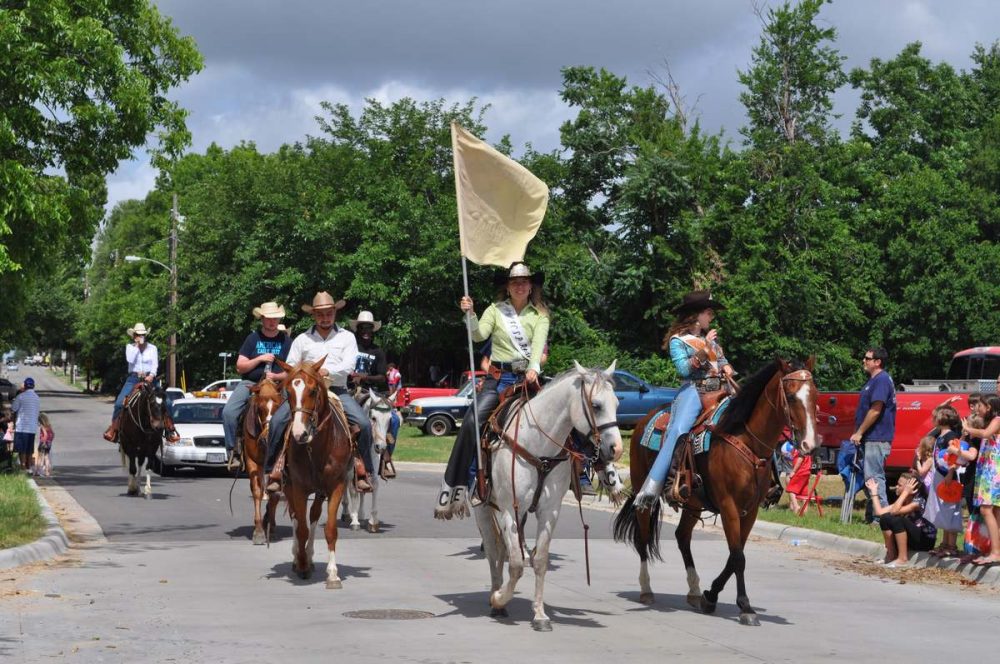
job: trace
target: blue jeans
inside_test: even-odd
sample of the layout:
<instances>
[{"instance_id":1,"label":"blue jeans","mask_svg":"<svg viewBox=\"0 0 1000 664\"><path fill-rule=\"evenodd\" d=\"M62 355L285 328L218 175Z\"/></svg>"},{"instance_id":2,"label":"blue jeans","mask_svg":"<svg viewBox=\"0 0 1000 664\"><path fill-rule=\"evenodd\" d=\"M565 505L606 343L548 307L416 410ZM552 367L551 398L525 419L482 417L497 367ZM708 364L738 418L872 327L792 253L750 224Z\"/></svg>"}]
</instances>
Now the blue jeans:
<instances>
[{"instance_id":1,"label":"blue jeans","mask_svg":"<svg viewBox=\"0 0 1000 664\"><path fill-rule=\"evenodd\" d=\"M223 422L225 437L225 443L227 451L232 451L235 447L239 435L238 426L240 417L246 409L251 396L250 388L255 384L250 381L243 380L231 393L223 409Z\"/></svg>"},{"instance_id":2,"label":"blue jeans","mask_svg":"<svg viewBox=\"0 0 1000 664\"><path fill-rule=\"evenodd\" d=\"M339 395L348 423L358 426L360 430L357 443L358 447L358 452L369 474L374 473L370 452L372 444L371 425L364 413L362 407L348 394L344 388L333 388L334 393L343 392ZM273 414L270 425L270 433L268 443L268 451L267 468L272 466L284 436L285 430L290 420L290 407L287 399Z\"/></svg>"},{"instance_id":3,"label":"blue jeans","mask_svg":"<svg viewBox=\"0 0 1000 664\"><path fill-rule=\"evenodd\" d=\"M891 441L865 441L863 445L864 451L863 463L864 477L866 481L870 478L874 478L878 485L877 493L880 503L884 507L888 507L885 472L885 463L891 448ZM874 515L870 499L866 511L866 518L871 519ZM866 489L866 494L871 493Z\"/></svg>"},{"instance_id":4,"label":"blue jeans","mask_svg":"<svg viewBox=\"0 0 1000 664\"><path fill-rule=\"evenodd\" d=\"M396 410L392 410L388 432L394 442L387 446L388 455L391 457L395 449L401 422L400 416Z\"/></svg>"},{"instance_id":5,"label":"blue jeans","mask_svg":"<svg viewBox=\"0 0 1000 664\"><path fill-rule=\"evenodd\" d=\"M701 399L696 389L691 383L687 383L679 390L672 403L669 425L660 450L649 473L649 478L661 484L664 482L669 469L677 439L683 434L689 432L701 411Z\"/></svg>"}]
</instances>

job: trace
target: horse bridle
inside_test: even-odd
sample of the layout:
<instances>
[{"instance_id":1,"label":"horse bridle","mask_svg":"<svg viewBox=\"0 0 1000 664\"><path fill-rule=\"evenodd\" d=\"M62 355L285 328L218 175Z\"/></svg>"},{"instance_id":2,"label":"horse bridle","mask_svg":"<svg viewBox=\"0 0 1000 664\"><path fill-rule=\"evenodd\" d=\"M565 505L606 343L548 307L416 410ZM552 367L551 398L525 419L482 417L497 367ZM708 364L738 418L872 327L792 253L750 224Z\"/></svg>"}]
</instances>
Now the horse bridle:
<instances>
[{"instance_id":1,"label":"horse bridle","mask_svg":"<svg viewBox=\"0 0 1000 664\"><path fill-rule=\"evenodd\" d=\"M585 381L581 384L580 391L580 395L585 417L590 428L590 432L577 432L590 438L594 451L591 461L595 462L599 461L601 436L604 431L617 426L617 419L614 419L601 425L597 424L596 412L593 407L593 395L596 389L598 381L596 380L591 384L589 394L585 393L586 385Z\"/></svg>"},{"instance_id":2,"label":"horse bridle","mask_svg":"<svg viewBox=\"0 0 1000 664\"><path fill-rule=\"evenodd\" d=\"M784 385L786 381L811 381L813 377L810 371L803 368L784 375L780 378L778 404L773 403L765 390L764 397L770 406L777 412L781 412L784 419L784 424L792 433L792 439L798 446L798 429L794 424L791 416L790 407ZM762 439L754 433L747 422L744 426L751 438L764 449L769 451L769 455L774 453L774 448L764 443Z\"/></svg>"},{"instance_id":3,"label":"horse bridle","mask_svg":"<svg viewBox=\"0 0 1000 664\"><path fill-rule=\"evenodd\" d=\"M376 411L384 413L386 412L390 413L394 410L392 404L388 402L388 400L381 397L374 401L374 405L369 407L369 411ZM377 441L380 440L388 447L388 439L376 430L376 427L372 427L373 446L373 450Z\"/></svg>"},{"instance_id":4,"label":"horse bridle","mask_svg":"<svg viewBox=\"0 0 1000 664\"><path fill-rule=\"evenodd\" d=\"M148 431L137 418L133 408L126 407L129 417L140 431L145 434L151 434L156 432L157 428L152 426L153 416L151 411L152 407L148 400L155 398L155 394L150 391L154 388L148 386L144 383L140 388L140 396L144 396L143 393L150 393L144 398L147 418L150 424Z\"/></svg>"},{"instance_id":5,"label":"horse bridle","mask_svg":"<svg viewBox=\"0 0 1000 664\"><path fill-rule=\"evenodd\" d=\"M330 418L333 409L329 408L325 418L317 423L317 413L319 408L308 409L303 407L300 404L290 411L292 420L296 414L303 413L307 415L309 427L307 430L308 434L305 444L308 444L319 430L323 427ZM322 388L318 386L309 390L308 394L312 396L315 403L320 403L320 400L325 396L322 392Z\"/></svg>"}]
</instances>

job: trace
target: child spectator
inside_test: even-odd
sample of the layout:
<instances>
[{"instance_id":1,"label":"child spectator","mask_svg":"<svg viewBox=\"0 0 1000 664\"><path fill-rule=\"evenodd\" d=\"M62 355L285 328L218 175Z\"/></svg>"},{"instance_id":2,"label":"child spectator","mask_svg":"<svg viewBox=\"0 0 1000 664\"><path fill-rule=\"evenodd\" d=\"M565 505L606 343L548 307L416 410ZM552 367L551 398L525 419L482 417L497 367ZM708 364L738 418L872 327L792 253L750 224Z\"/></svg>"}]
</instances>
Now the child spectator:
<instances>
[{"instance_id":1,"label":"child spectator","mask_svg":"<svg viewBox=\"0 0 1000 664\"><path fill-rule=\"evenodd\" d=\"M936 538L936 527L923 516L923 511L926 504L922 485L911 470L901 474L896 486L897 499L892 505L886 506L881 505L877 490L876 478L870 478L865 482L872 498L874 514L879 518L879 523L883 533L886 550L886 558L875 561L893 568L908 566L909 551L927 551L933 546Z\"/></svg>"},{"instance_id":2,"label":"child spectator","mask_svg":"<svg viewBox=\"0 0 1000 664\"><path fill-rule=\"evenodd\" d=\"M804 504L808 504L809 496L808 486L811 468L811 457L800 452L796 446L792 448L792 468L786 489L789 495L789 506L797 515Z\"/></svg>"},{"instance_id":3,"label":"child spectator","mask_svg":"<svg viewBox=\"0 0 1000 664\"><path fill-rule=\"evenodd\" d=\"M916 450L913 470L924 486L925 493L930 491L933 478L932 472L934 465L934 448L936 437L935 435L927 435L921 439Z\"/></svg>"},{"instance_id":4,"label":"child spectator","mask_svg":"<svg viewBox=\"0 0 1000 664\"><path fill-rule=\"evenodd\" d=\"M402 377L395 363L388 363L386 375L388 394L395 394L401 386Z\"/></svg>"},{"instance_id":5,"label":"child spectator","mask_svg":"<svg viewBox=\"0 0 1000 664\"><path fill-rule=\"evenodd\" d=\"M950 502L943 501L938 494L938 488L947 480L952 479L953 473L949 473L949 464L945 458L953 444L958 442L961 421L956 410L950 404L936 407L933 413L933 422L938 432L934 444L934 470L930 473L932 477L930 490L928 494L924 516L943 532L941 545L929 551L931 555L941 557L956 557L961 555L957 548L957 537L962 528L961 500Z\"/></svg>"},{"instance_id":6,"label":"child spectator","mask_svg":"<svg viewBox=\"0 0 1000 664\"><path fill-rule=\"evenodd\" d=\"M40 413L38 418L39 424L39 440L37 451L35 470L35 475L40 476L51 477L51 460L50 456L54 433L48 417L45 413Z\"/></svg>"},{"instance_id":7,"label":"child spectator","mask_svg":"<svg viewBox=\"0 0 1000 664\"><path fill-rule=\"evenodd\" d=\"M978 514L978 507L974 503L974 493L975 479L978 460L978 454L981 444L981 438L966 434L965 437L970 447L977 451L976 459L969 461L968 465L961 469L959 477L964 487L964 498L969 515ZM978 414L978 405L983 399L982 393L971 393L968 398L970 414L968 421L970 426L979 429L985 428L986 423Z\"/></svg>"},{"instance_id":8,"label":"child spectator","mask_svg":"<svg viewBox=\"0 0 1000 664\"><path fill-rule=\"evenodd\" d=\"M972 561L974 565L992 565L1000 563L1000 529L998 529L998 517L1000 517L1000 396L985 396L977 406L977 412L986 424L984 428L974 427L968 419L965 423L968 435L980 438L981 443L975 483L974 504L978 506L982 517L990 536L991 548L989 555L979 557Z\"/></svg>"}]
</instances>

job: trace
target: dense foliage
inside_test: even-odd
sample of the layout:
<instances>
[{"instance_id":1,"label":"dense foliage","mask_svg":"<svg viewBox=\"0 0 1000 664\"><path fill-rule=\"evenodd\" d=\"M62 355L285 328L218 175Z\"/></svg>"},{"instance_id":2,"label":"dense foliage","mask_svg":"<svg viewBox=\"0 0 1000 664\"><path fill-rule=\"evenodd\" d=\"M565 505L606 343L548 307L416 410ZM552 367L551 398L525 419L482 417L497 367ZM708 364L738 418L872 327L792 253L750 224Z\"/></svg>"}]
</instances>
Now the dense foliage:
<instances>
[{"instance_id":1,"label":"dense foliage","mask_svg":"<svg viewBox=\"0 0 1000 664\"><path fill-rule=\"evenodd\" d=\"M554 304L550 373L566 368L574 358L594 366L614 359L654 382L676 379L659 346L676 302L690 288L712 288L728 307L719 318L720 337L739 371L749 373L776 354L817 354L821 387L855 388L861 383L860 356L868 343L887 346L895 379L940 375L955 349L1000 341L1000 208L1000 46L974 46L971 72L928 61L914 43L893 58L845 73L833 28L817 20L822 0L807 0L769 10L746 71L738 72L748 119L739 147L701 129L671 87L637 87L611 72L585 67L565 68L561 96L576 114L560 128L563 150L545 155L528 148L517 157L552 187L549 213L526 259L546 273L546 297ZM159 185L145 200L120 203L102 227L85 281L89 296L76 323L37 311L35 327L74 336L96 369L114 379L127 325L143 319L162 348L170 328L179 330L181 363L193 383L219 376L218 352L233 351L253 324L250 308L268 299L283 302L297 331L310 323L298 307L321 289L349 299L343 319L369 308L385 325L377 338L402 364L407 382L425 382L430 364L460 371L466 350L456 302L462 290L449 133L453 118L482 136L484 109L475 100L456 106L403 99L388 105L370 101L357 117L344 106L325 105L318 134L265 155L249 142L227 150L216 146L165 165ZM168 310L168 272L150 263L125 264L122 256L135 253L166 263L171 194L177 193L184 220L179 232L180 307ZM851 132L843 137L833 129L832 94L849 83L862 95ZM490 270L471 266L471 287L480 308L490 297ZM38 295L69 303L84 288L78 281ZM512 152L507 137L497 148Z\"/></svg>"}]
</instances>

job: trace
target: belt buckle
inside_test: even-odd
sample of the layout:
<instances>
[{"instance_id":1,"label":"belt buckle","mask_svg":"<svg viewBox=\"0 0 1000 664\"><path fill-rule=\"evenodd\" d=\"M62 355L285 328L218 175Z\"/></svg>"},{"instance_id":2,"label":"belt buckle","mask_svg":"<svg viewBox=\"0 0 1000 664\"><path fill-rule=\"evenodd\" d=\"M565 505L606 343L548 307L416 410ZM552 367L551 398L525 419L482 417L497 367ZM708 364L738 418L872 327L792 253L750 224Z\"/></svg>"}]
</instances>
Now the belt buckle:
<instances>
[{"instance_id":1,"label":"belt buckle","mask_svg":"<svg viewBox=\"0 0 1000 664\"><path fill-rule=\"evenodd\" d=\"M528 361L523 359L518 359L520 360L515 360L510 363L511 369L513 373L526 373L528 366Z\"/></svg>"}]
</instances>

